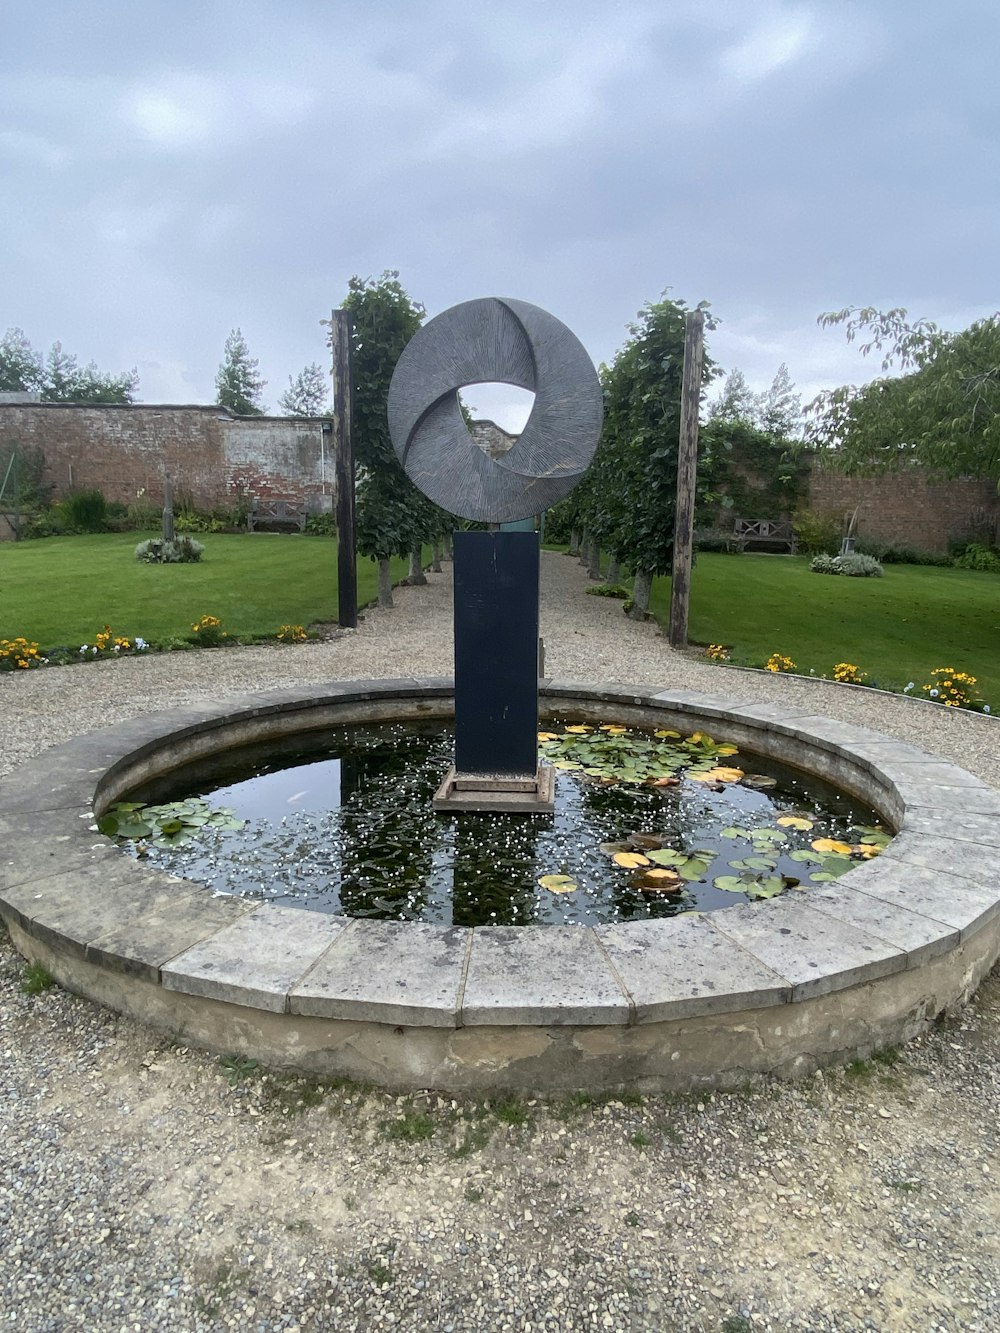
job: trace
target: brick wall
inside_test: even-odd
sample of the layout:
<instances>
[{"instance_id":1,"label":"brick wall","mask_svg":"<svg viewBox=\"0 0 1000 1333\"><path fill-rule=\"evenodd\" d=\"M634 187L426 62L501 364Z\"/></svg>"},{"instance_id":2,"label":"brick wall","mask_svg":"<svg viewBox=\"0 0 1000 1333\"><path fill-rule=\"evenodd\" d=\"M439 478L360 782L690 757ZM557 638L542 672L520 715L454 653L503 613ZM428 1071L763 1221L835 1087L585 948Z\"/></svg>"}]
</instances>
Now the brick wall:
<instances>
[{"instance_id":1,"label":"brick wall","mask_svg":"<svg viewBox=\"0 0 1000 1333\"><path fill-rule=\"evenodd\" d=\"M269 417L235 418L219 406L128 405L124 406L0 402L0 445L14 443L41 450L45 463L45 481L53 486L57 499L72 489L100 489L108 500L131 503L141 490L154 504L162 504L164 472L173 478L175 497L188 496L199 509L234 504L241 492L252 496L300 501L333 493L332 435L323 436L322 421Z\"/></svg>"},{"instance_id":2,"label":"brick wall","mask_svg":"<svg viewBox=\"0 0 1000 1333\"><path fill-rule=\"evenodd\" d=\"M809 479L808 503L815 511L841 513L858 510L857 535L880 541L904 544L928 551L946 552L949 540L982 536L982 522L995 525L1000 517L1000 500L994 480L967 478L932 481L918 468L871 478L850 477L824 470L815 463Z\"/></svg>"}]
</instances>

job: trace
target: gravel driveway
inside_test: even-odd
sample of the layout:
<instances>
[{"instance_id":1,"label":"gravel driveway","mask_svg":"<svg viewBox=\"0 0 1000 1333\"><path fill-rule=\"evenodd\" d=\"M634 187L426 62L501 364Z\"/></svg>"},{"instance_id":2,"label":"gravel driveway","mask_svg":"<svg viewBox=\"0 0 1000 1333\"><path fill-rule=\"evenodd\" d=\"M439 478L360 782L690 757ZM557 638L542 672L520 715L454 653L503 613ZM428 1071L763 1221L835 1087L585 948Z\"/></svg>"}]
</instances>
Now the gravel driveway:
<instances>
[{"instance_id":1,"label":"gravel driveway","mask_svg":"<svg viewBox=\"0 0 1000 1333\"><path fill-rule=\"evenodd\" d=\"M1000 976L995 969L973 1004L901 1051L792 1086L772 1083L747 1094L480 1102L428 1095L400 1097L352 1085L328 1086L260 1073L237 1052L226 1062L191 1050L55 988L24 994L24 963L0 931L0 1321L23 1333L70 1330L362 1329L459 1330L983 1330L1000 1329L1000 1074ZM451 673L449 575L397 594L395 610L369 612L359 631L318 644L168 655L0 677L0 772L71 736L147 711L227 693L328 679ZM669 650L653 628L624 621L618 602L583 596L586 578L575 560L550 554L543 558L543 624L549 673L563 678L682 685L749 700L790 701L924 745L1000 786L998 722L872 691L718 668Z\"/></svg>"}]
</instances>

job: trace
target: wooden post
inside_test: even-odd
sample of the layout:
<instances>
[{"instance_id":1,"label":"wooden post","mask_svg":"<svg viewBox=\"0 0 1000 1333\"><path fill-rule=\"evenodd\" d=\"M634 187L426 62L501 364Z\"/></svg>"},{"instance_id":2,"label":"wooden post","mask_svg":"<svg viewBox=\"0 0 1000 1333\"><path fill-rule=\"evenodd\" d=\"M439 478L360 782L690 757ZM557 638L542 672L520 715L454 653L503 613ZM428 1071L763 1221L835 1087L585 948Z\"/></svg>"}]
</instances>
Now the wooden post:
<instances>
[{"instance_id":1,"label":"wooden post","mask_svg":"<svg viewBox=\"0 0 1000 1333\"><path fill-rule=\"evenodd\" d=\"M672 573L671 602L668 637L671 647L685 647L687 642L697 464L697 454L703 350L704 314L700 309L687 312L682 389Z\"/></svg>"},{"instance_id":2,"label":"wooden post","mask_svg":"<svg viewBox=\"0 0 1000 1333\"><path fill-rule=\"evenodd\" d=\"M357 591L355 537L355 471L352 439L353 401L353 386L351 356L352 317L348 310L338 309L331 312L330 341L332 351L334 396L334 449L338 551L338 622L341 627L357 628Z\"/></svg>"}]
</instances>

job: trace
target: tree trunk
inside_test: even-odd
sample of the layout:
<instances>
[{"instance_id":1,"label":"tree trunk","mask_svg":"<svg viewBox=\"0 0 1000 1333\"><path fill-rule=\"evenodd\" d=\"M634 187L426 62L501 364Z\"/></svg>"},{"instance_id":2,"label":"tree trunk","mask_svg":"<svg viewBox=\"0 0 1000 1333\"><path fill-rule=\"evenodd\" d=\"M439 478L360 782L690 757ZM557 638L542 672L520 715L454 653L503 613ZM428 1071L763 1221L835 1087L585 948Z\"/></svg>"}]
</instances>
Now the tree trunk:
<instances>
[{"instance_id":1,"label":"tree trunk","mask_svg":"<svg viewBox=\"0 0 1000 1333\"><path fill-rule=\"evenodd\" d=\"M638 569L635 574L630 609L627 613L630 619L641 621L645 619L648 608L653 576L652 571Z\"/></svg>"},{"instance_id":2,"label":"tree trunk","mask_svg":"<svg viewBox=\"0 0 1000 1333\"><path fill-rule=\"evenodd\" d=\"M390 559L380 559L378 563L378 606L385 608L393 608L392 581Z\"/></svg>"},{"instance_id":3,"label":"tree trunk","mask_svg":"<svg viewBox=\"0 0 1000 1333\"><path fill-rule=\"evenodd\" d=\"M596 581L602 581L601 566L601 550L599 540L593 539L590 544L588 556L588 574L590 579Z\"/></svg>"},{"instance_id":4,"label":"tree trunk","mask_svg":"<svg viewBox=\"0 0 1000 1333\"><path fill-rule=\"evenodd\" d=\"M433 543L433 553L432 557L431 570L436 573L442 573L441 561L443 554L443 541L439 538Z\"/></svg>"},{"instance_id":5,"label":"tree trunk","mask_svg":"<svg viewBox=\"0 0 1000 1333\"><path fill-rule=\"evenodd\" d=\"M419 545L410 552L408 576L407 581L409 585L414 586L426 585L427 581L422 564L422 549Z\"/></svg>"},{"instance_id":6,"label":"tree trunk","mask_svg":"<svg viewBox=\"0 0 1000 1333\"><path fill-rule=\"evenodd\" d=\"M614 585L619 583L621 577L620 562L617 554L611 553L605 581L609 584Z\"/></svg>"},{"instance_id":7,"label":"tree trunk","mask_svg":"<svg viewBox=\"0 0 1000 1333\"><path fill-rule=\"evenodd\" d=\"M568 554L575 557L579 554L580 542L580 535L578 529L571 529Z\"/></svg>"},{"instance_id":8,"label":"tree trunk","mask_svg":"<svg viewBox=\"0 0 1000 1333\"><path fill-rule=\"evenodd\" d=\"M589 532L586 528L582 531L580 539L579 548L577 553L581 562L585 567L589 565L589 551L591 540Z\"/></svg>"}]
</instances>

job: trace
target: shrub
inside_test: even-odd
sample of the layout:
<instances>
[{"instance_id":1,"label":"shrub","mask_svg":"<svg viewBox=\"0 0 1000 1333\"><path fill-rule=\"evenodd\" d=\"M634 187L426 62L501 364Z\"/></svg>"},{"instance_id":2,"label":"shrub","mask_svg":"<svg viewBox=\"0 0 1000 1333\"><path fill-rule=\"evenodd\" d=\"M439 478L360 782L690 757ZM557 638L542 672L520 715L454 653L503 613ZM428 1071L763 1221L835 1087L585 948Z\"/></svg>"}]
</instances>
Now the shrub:
<instances>
[{"instance_id":1,"label":"shrub","mask_svg":"<svg viewBox=\"0 0 1000 1333\"><path fill-rule=\"evenodd\" d=\"M884 564L906 564L936 566L950 566L952 562L950 557L944 553L932 552L909 546L882 542L868 538L859 538L855 544L855 551L872 557Z\"/></svg>"},{"instance_id":2,"label":"shrub","mask_svg":"<svg viewBox=\"0 0 1000 1333\"><path fill-rule=\"evenodd\" d=\"M961 569L988 572L1000 573L1000 554L989 547L977 542L970 542L965 544L964 548L952 561L954 566Z\"/></svg>"},{"instance_id":3,"label":"shrub","mask_svg":"<svg viewBox=\"0 0 1000 1333\"><path fill-rule=\"evenodd\" d=\"M824 513L804 508L793 515L792 525L799 547L804 554L814 554L825 552L833 554L840 548L843 523L842 514Z\"/></svg>"},{"instance_id":4,"label":"shrub","mask_svg":"<svg viewBox=\"0 0 1000 1333\"><path fill-rule=\"evenodd\" d=\"M141 562L149 564L156 563L194 563L200 561L204 548L203 544L188 536L182 535L169 542L159 539L149 539L138 544L135 549L135 558Z\"/></svg>"},{"instance_id":5,"label":"shrub","mask_svg":"<svg viewBox=\"0 0 1000 1333\"><path fill-rule=\"evenodd\" d=\"M67 534L69 526L65 511L61 505L57 504L42 511L21 525L21 538L42 538Z\"/></svg>"},{"instance_id":6,"label":"shrub","mask_svg":"<svg viewBox=\"0 0 1000 1333\"><path fill-rule=\"evenodd\" d=\"M62 503L68 526L80 532L101 532L107 529L107 503L102 492L96 488L69 494Z\"/></svg>"},{"instance_id":7,"label":"shrub","mask_svg":"<svg viewBox=\"0 0 1000 1333\"><path fill-rule=\"evenodd\" d=\"M884 573L878 561L869 556L855 552L836 557L839 562L839 573L849 577L881 577Z\"/></svg>"},{"instance_id":8,"label":"shrub","mask_svg":"<svg viewBox=\"0 0 1000 1333\"><path fill-rule=\"evenodd\" d=\"M162 509L146 497L144 488L137 492L135 501L129 504L127 511L127 521L131 529L141 531L157 529L161 527Z\"/></svg>"},{"instance_id":9,"label":"shrub","mask_svg":"<svg viewBox=\"0 0 1000 1333\"><path fill-rule=\"evenodd\" d=\"M823 574L840 574L838 562L839 558L829 554L823 553L814 556L810 566L811 571Z\"/></svg>"},{"instance_id":10,"label":"shrub","mask_svg":"<svg viewBox=\"0 0 1000 1333\"><path fill-rule=\"evenodd\" d=\"M585 590L588 595L615 598L624 600L629 598L630 594L629 589L619 584L606 584L589 585Z\"/></svg>"},{"instance_id":11,"label":"shrub","mask_svg":"<svg viewBox=\"0 0 1000 1333\"><path fill-rule=\"evenodd\" d=\"M209 516L197 512L190 511L175 514L174 522L176 533L209 532L212 528L212 521Z\"/></svg>"},{"instance_id":12,"label":"shrub","mask_svg":"<svg viewBox=\"0 0 1000 1333\"><path fill-rule=\"evenodd\" d=\"M308 515L306 519L305 532L311 535L318 535L335 537L337 533L336 517L331 513L317 513Z\"/></svg>"},{"instance_id":13,"label":"shrub","mask_svg":"<svg viewBox=\"0 0 1000 1333\"><path fill-rule=\"evenodd\" d=\"M867 555L855 552L844 555L831 556L824 554L815 556L810 565L811 571L823 574L840 575L851 577L882 577L883 571L878 561Z\"/></svg>"}]
</instances>

